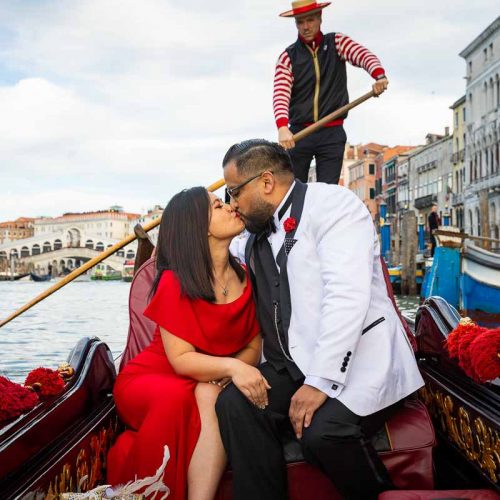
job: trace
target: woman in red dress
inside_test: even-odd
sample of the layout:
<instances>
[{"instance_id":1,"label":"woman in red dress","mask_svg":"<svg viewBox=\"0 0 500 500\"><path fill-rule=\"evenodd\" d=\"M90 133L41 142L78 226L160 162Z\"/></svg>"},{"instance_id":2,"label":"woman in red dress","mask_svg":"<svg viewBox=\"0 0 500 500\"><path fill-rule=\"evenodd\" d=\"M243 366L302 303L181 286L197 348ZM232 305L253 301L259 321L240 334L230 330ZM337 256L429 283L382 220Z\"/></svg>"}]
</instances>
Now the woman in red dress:
<instances>
[{"instance_id":1,"label":"woman in red dress","mask_svg":"<svg viewBox=\"0 0 500 500\"><path fill-rule=\"evenodd\" d=\"M165 444L169 446L170 456L164 475L164 482L170 489L170 499L211 500L214 496L226 463L226 458L219 431L215 410L216 399L223 387L232 381L247 397L250 403L262 408L267 407L267 382L255 367L261 357L261 340L253 301L250 281L245 270L229 253L229 245L233 237L241 232L244 226L235 212L214 195L201 188L191 188L174 196L163 213L157 249L157 273L152 289L152 298L144 314L158 324L153 341L143 352L129 362L117 378L114 394L119 415L128 428L117 440L108 457L108 482L116 485L153 475L162 462Z\"/></svg>"}]
</instances>

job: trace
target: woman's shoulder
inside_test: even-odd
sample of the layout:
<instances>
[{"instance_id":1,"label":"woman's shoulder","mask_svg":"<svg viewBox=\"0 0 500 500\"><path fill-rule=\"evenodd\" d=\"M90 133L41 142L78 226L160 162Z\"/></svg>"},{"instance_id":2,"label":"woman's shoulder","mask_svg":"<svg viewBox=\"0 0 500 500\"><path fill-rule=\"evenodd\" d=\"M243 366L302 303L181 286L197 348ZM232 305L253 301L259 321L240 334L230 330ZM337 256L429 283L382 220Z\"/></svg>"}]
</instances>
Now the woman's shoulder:
<instances>
[{"instance_id":1,"label":"woman's shoulder","mask_svg":"<svg viewBox=\"0 0 500 500\"><path fill-rule=\"evenodd\" d=\"M171 301L174 299L179 300L181 297L181 288L179 280L174 272L170 270L163 271L154 294L152 297L151 302L165 301Z\"/></svg>"},{"instance_id":2,"label":"woman's shoulder","mask_svg":"<svg viewBox=\"0 0 500 500\"><path fill-rule=\"evenodd\" d=\"M164 270L158 284L158 291L161 287L162 289L166 288L174 290L180 289L180 284L179 280L173 270Z\"/></svg>"}]
</instances>

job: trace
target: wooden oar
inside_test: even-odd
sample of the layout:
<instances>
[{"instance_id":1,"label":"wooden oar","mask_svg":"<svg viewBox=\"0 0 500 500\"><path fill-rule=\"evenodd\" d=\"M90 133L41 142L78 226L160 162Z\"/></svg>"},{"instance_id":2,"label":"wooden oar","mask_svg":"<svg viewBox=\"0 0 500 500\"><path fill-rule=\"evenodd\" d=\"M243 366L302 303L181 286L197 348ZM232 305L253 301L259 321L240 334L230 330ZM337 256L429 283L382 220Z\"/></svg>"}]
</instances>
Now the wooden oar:
<instances>
[{"instance_id":1,"label":"wooden oar","mask_svg":"<svg viewBox=\"0 0 500 500\"><path fill-rule=\"evenodd\" d=\"M70 273L61 280L43 292L2 321L0 323L0 328L8 323L21 314L25 312L35 305L66 285L85 272L119 250L132 242L137 238L135 234L131 234L117 243ZM208 186L207 191L215 191L225 184L223 179ZM145 225L143 230L149 231L155 227L160 223L161 219L156 219Z\"/></svg>"},{"instance_id":2,"label":"wooden oar","mask_svg":"<svg viewBox=\"0 0 500 500\"><path fill-rule=\"evenodd\" d=\"M308 136L324 126L327 123L335 120L341 117L345 114L350 110L374 96L376 95L372 89L371 91L358 98L326 116L314 123L308 127L300 131L293 136L295 142L296 142Z\"/></svg>"},{"instance_id":3,"label":"wooden oar","mask_svg":"<svg viewBox=\"0 0 500 500\"><path fill-rule=\"evenodd\" d=\"M128 244L132 242L137 238L135 234L131 234L121 241L117 243L70 273L61 280L13 313L4 320L0 322L0 328L41 301L69 283L82 274L108 257ZM321 128L327 123L336 119L342 116L350 110L367 100L375 95L373 90L333 112L293 136L295 142L304 138ZM143 226L146 233L161 223L161 217ZM225 184L224 178L210 185L207 189L209 191L215 191Z\"/></svg>"}]
</instances>

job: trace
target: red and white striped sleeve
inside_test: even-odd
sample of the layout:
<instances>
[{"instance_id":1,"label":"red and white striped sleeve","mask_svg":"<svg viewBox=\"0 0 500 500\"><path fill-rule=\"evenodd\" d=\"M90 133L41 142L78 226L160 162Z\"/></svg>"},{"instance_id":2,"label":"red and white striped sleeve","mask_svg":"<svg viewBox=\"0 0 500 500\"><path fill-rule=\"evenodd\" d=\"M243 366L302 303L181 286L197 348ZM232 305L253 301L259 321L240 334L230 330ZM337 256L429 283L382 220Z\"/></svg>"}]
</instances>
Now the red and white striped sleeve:
<instances>
[{"instance_id":1,"label":"red and white striped sleeve","mask_svg":"<svg viewBox=\"0 0 500 500\"><path fill-rule=\"evenodd\" d=\"M336 33L335 38L335 44L337 52L342 59L357 67L361 67L364 69L375 79L381 75L385 75L385 71L381 64L380 60L366 48L353 40L347 35L340 33Z\"/></svg>"},{"instance_id":2,"label":"red and white striped sleeve","mask_svg":"<svg viewBox=\"0 0 500 500\"><path fill-rule=\"evenodd\" d=\"M274 81L273 104L274 114L277 128L288 125L289 119L289 107L293 82L293 75L291 62L287 52L285 50L279 57L276 64Z\"/></svg>"}]
</instances>

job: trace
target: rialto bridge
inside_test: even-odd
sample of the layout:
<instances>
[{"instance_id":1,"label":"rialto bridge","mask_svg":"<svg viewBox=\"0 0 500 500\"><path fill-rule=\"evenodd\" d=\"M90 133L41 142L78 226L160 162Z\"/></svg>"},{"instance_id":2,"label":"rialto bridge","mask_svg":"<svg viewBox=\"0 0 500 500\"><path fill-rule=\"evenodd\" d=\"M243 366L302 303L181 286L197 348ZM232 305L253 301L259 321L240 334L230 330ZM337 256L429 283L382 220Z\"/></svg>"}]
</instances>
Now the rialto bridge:
<instances>
[{"instance_id":1,"label":"rialto bridge","mask_svg":"<svg viewBox=\"0 0 500 500\"><path fill-rule=\"evenodd\" d=\"M85 262L95 257L107 248L112 246L118 241L109 239L87 235L83 239L80 231L76 228L62 233L47 234L14 241L0 246L0 272L9 270L15 272L35 271L40 274L48 273L50 268L55 275L77 268ZM121 271L125 260L134 259L136 254L136 243L133 242L106 259L105 263L113 269Z\"/></svg>"}]
</instances>

